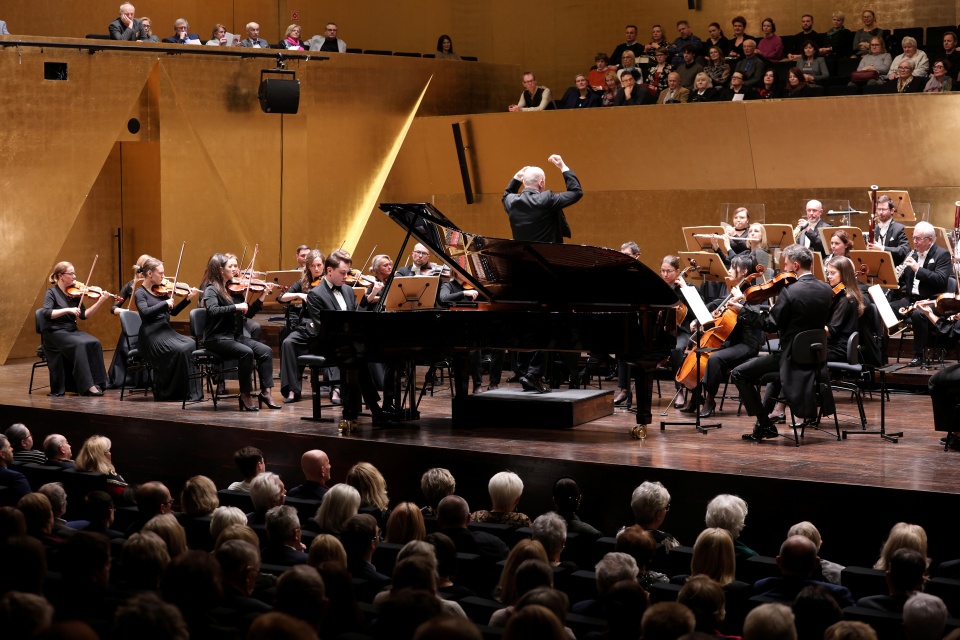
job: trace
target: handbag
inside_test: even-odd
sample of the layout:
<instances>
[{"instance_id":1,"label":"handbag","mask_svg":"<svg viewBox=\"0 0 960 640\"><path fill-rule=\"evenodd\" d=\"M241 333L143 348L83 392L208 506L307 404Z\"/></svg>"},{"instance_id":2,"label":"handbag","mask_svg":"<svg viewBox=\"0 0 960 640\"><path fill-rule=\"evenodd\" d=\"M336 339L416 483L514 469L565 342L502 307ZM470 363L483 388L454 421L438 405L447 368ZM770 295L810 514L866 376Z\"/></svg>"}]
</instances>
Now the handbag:
<instances>
[{"instance_id":1,"label":"handbag","mask_svg":"<svg viewBox=\"0 0 960 640\"><path fill-rule=\"evenodd\" d=\"M869 70L867 71L856 71L851 74L850 80L855 83L860 82L865 82L879 79L880 75L878 71L874 70Z\"/></svg>"}]
</instances>

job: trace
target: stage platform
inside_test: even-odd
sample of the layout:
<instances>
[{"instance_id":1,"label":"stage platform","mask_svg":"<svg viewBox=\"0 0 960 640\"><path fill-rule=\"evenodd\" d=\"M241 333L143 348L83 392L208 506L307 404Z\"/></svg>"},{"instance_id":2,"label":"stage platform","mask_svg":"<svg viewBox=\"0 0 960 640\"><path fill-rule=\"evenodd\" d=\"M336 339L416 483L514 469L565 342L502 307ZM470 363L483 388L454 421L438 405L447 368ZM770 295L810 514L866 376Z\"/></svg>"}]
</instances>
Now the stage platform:
<instances>
[{"instance_id":1,"label":"stage platform","mask_svg":"<svg viewBox=\"0 0 960 640\"><path fill-rule=\"evenodd\" d=\"M181 409L179 403L157 403L139 394L119 400L119 391L108 391L102 398L48 397L44 388L27 395L30 363L0 366L0 412L3 428L16 421L29 425L38 442L51 431L66 434L76 455L84 439L97 432L113 440L113 460L119 472L131 483L161 479L177 496L184 480L197 473L211 477L220 488L237 478L231 452L248 444L264 450L268 469L280 473L289 487L302 481L298 459L306 449L321 448L331 456L333 482L341 481L350 465L363 459L374 463L388 479L391 505L406 500L423 503L418 480L425 469L443 465L455 474L459 491L474 509L490 508L485 486L491 474L506 468L518 472L526 484L518 510L534 516L552 508L551 487L559 476L575 476L583 489L582 517L609 535L631 521L630 494L644 480L661 480L672 493L672 506L664 527L689 546L702 528L705 505L717 493L735 493L750 503L744 541L762 554L774 555L789 526L804 519L816 523L826 542L823 556L858 563L872 563L889 528L899 520L923 524L930 536L931 557L941 560L960 556L953 546L952 514L960 507L960 451L944 451L933 428L928 396L894 393L886 407L886 429L905 433L897 444L873 435L857 435L841 441L826 433L809 431L800 448L783 438L758 444L740 439L754 424L748 416L737 417L735 399L710 421L722 421L722 428L701 435L692 425L659 429L660 415L670 400L673 384L663 383L664 398L654 397L654 420L644 441L630 438L636 415L620 409L601 419L565 429L523 428L492 412L480 427L453 427L449 390L437 386L436 395L423 398L421 421L380 428L361 416L359 433L339 436L336 424L303 421L311 412L309 396L278 411L238 412L235 402L224 401L219 412L208 402ZM855 404L838 391L841 429L857 429ZM879 427L880 395L865 401L870 430ZM671 408L665 413L671 422L691 418ZM46 370L39 369L39 384L46 384ZM328 416L337 417L340 409L324 409ZM603 383L605 392L616 383Z\"/></svg>"}]
</instances>

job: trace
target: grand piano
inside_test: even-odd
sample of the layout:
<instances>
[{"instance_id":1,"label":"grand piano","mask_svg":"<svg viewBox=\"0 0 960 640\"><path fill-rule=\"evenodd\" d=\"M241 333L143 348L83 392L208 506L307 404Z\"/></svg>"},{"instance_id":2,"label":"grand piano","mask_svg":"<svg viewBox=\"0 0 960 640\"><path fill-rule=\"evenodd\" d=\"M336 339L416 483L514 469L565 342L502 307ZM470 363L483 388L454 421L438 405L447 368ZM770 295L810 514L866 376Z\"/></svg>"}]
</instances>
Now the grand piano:
<instances>
[{"instance_id":1,"label":"grand piano","mask_svg":"<svg viewBox=\"0 0 960 640\"><path fill-rule=\"evenodd\" d=\"M459 272L480 294L477 303L446 309L409 307L403 311L326 312L321 319L318 335L309 345L309 352L346 367L358 367L367 362L386 362L395 370L406 371L408 382L415 379L414 361L436 361L445 357L466 358L467 351L481 349L532 350L612 353L635 365L637 424L651 423L652 372L674 346L676 294L651 268L618 251L595 246L540 243L487 237L465 232L429 203L381 204L380 208L407 232L394 264L395 271L412 237L426 246L451 269ZM403 394L397 374L394 406L384 408L398 420L418 418L417 401L409 389ZM381 294L381 305L387 300L394 278L392 274ZM457 393L466 393L467 379L457 379Z\"/></svg>"}]
</instances>

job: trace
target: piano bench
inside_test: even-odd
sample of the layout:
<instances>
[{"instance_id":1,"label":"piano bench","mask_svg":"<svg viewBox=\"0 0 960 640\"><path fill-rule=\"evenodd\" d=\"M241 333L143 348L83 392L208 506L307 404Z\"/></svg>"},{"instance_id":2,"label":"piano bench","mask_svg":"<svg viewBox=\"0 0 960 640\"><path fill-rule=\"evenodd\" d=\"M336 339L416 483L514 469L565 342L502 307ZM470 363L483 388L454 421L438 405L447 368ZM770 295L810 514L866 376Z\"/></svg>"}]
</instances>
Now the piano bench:
<instances>
[{"instance_id":1,"label":"piano bench","mask_svg":"<svg viewBox=\"0 0 960 640\"><path fill-rule=\"evenodd\" d=\"M312 394L312 415L308 417L303 417L300 419L324 422L334 422L334 418L322 418L322 395L320 391L320 380L321 370L329 366L326 358L322 356L312 355L302 355L297 358L298 365L302 367L308 367L310 370L310 379Z\"/></svg>"}]
</instances>

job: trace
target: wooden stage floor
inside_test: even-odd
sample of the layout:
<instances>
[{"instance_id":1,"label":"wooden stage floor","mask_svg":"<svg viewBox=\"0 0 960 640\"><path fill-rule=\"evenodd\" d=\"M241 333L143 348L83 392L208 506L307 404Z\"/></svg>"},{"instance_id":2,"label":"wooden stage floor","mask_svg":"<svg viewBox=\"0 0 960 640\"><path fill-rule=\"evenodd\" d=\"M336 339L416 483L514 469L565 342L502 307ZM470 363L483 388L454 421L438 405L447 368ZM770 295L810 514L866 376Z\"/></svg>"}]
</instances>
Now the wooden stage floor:
<instances>
[{"instance_id":1,"label":"wooden stage floor","mask_svg":"<svg viewBox=\"0 0 960 640\"><path fill-rule=\"evenodd\" d=\"M220 487L236 478L230 454L238 447L250 443L266 451L268 467L286 476L288 486L300 481L299 454L310 448L322 448L332 455L334 481L340 481L350 464L360 459L373 461L389 480L392 504L404 499L420 502L419 475L432 465L453 469L461 492L476 509L486 507L485 486L490 473L507 467L519 472L527 483L523 502L533 514L549 510L551 485L558 476L575 475L585 493L584 513L610 530L629 519L629 494L644 479L658 479L674 493L680 486L693 503L681 506L675 496L671 520L697 533L702 526L703 506L715 493L738 493L752 504L760 499L780 505L761 520L748 519L748 527L780 541L786 525L813 517L837 539L848 535L842 526L871 517L884 532L897 520L920 522L930 529L948 503L960 507L959 451L944 452L933 429L929 397L895 392L886 406L886 431L904 431L899 443L885 442L877 435L857 435L838 442L834 435L810 430L799 448L785 438L758 444L740 439L753 425L751 417L737 417L735 401L714 417L723 427L701 435L691 426L659 427L660 413L669 401L667 383L661 400L654 395L655 419L644 442L629 437L636 416L618 409L609 417L568 429L527 428L510 424L506 416L491 416L488 427L468 429L452 427L449 390L423 398L421 421L383 429L361 416L359 435L339 436L336 424L302 421L312 411L309 397L280 411L240 412L228 401L216 413L209 402L181 409L178 403L156 403L140 395L119 401L119 391L107 391L103 398L47 397L45 388L27 395L30 364L0 366L0 408L3 428L15 421L25 422L37 436L56 431L69 435L76 455L85 436L100 432L114 439L114 462L131 483L157 478L178 487L195 472L211 476ZM856 429L856 406L843 391L836 394L842 429ZM879 427L880 403L877 393L865 403L870 430ZM670 408L665 420L684 421L691 417ZM39 384L47 383L46 371L38 370ZM325 415L339 417L339 409L325 409ZM693 544L689 533L681 542Z\"/></svg>"}]
</instances>

